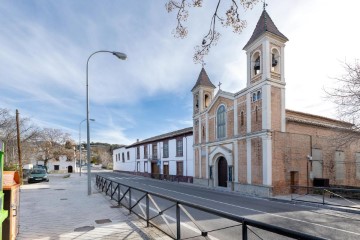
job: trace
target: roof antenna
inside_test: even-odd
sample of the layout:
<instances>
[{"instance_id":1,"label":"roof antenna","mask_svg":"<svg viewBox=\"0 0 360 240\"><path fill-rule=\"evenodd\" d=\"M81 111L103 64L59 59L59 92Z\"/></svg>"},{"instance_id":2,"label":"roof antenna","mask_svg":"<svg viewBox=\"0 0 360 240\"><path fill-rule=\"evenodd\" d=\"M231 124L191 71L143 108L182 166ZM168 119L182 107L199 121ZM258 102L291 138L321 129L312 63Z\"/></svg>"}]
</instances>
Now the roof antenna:
<instances>
[{"instance_id":1,"label":"roof antenna","mask_svg":"<svg viewBox=\"0 0 360 240\"><path fill-rule=\"evenodd\" d=\"M263 10L265 11L266 10L266 6L268 6L268 4L264 1L266 0L263 0Z\"/></svg>"}]
</instances>

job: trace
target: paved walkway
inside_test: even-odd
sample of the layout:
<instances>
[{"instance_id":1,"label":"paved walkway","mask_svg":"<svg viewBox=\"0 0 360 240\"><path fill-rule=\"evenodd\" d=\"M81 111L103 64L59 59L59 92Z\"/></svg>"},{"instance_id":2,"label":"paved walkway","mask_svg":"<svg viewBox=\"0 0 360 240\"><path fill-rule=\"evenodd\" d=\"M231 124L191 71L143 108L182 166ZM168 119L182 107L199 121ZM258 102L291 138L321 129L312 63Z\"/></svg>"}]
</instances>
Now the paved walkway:
<instances>
[{"instance_id":1,"label":"paved walkway","mask_svg":"<svg viewBox=\"0 0 360 240\"><path fill-rule=\"evenodd\" d=\"M273 197L272 200L277 200L305 205L315 206L316 207L330 209L340 211L355 213L360 214L360 200L342 198L341 195L329 197L331 196L328 194L324 197L318 194L305 194L301 195L297 194L292 195L288 195L278 196Z\"/></svg>"},{"instance_id":2,"label":"paved walkway","mask_svg":"<svg viewBox=\"0 0 360 240\"><path fill-rule=\"evenodd\" d=\"M42 240L75 239L106 239L110 240L115 239L153 239L168 240L169 238L155 228L151 227L147 228L145 222L139 219L134 215L128 215L128 211L124 208L112 208L114 204L106 197L93 188L93 195L87 196L87 175L83 174L80 178L79 173L75 173L66 178L66 174L49 174L50 182L46 183L26 184L21 187L20 200L20 228L17 240L41 239Z\"/></svg>"}]
</instances>

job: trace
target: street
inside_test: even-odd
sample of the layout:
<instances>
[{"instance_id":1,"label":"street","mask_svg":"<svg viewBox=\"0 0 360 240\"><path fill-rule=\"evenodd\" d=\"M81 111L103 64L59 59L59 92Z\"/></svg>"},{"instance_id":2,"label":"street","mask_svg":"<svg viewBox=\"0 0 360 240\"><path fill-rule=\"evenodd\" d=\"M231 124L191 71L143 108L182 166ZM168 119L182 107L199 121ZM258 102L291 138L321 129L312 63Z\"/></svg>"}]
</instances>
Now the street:
<instances>
[{"instance_id":1,"label":"street","mask_svg":"<svg viewBox=\"0 0 360 240\"><path fill-rule=\"evenodd\" d=\"M254 220L293 230L311 235L328 239L360 239L360 232L358 228L360 219L359 214L341 212L337 211L306 206L296 205L288 203L273 201L266 199L249 197L223 191L214 190L200 187L189 184L162 181L119 173L101 173L105 176L113 181L154 193L162 194L174 198L221 211ZM229 226L235 223L218 217L192 209L190 211L192 216L197 219L198 223L208 230ZM211 236L221 239L228 234L236 236L238 234L238 229L234 228L220 234L221 231L215 231L211 233ZM164 200L157 199L156 203L163 206L158 206L152 205L152 208L157 208L164 209L166 205L171 205ZM256 234L268 235L267 239L272 238L267 234L256 228ZM167 217L173 217L171 213L167 213ZM136 194L133 194L133 198L136 199ZM164 216L161 216L164 222ZM168 233L171 234L171 229Z\"/></svg>"}]
</instances>

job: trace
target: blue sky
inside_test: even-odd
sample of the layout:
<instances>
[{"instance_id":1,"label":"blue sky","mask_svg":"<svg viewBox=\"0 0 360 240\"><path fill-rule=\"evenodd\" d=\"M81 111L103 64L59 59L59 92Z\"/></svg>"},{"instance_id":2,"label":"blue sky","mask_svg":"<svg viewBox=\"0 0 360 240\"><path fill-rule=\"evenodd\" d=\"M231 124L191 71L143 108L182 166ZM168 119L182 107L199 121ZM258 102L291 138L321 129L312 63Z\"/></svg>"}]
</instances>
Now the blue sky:
<instances>
[{"instance_id":1,"label":"blue sky","mask_svg":"<svg viewBox=\"0 0 360 240\"><path fill-rule=\"evenodd\" d=\"M84 0L71 1L67 0L0 0L0 90L0 107L19 110L22 117L29 117L41 127L59 128L72 134L74 140L78 140L80 122L86 117L85 100L86 61L90 54L98 50L120 51L128 54L128 60L122 61L109 54L97 54L91 58L89 68L90 117L97 120L91 123L91 141L125 144L192 125L192 95L190 91L197 79L202 65L192 63L194 47L201 42L209 24L215 1L205 1L203 9L191 9L188 21L189 35L185 40L174 38L172 32L176 25L175 13L168 14L164 6L166 1L124 0L108 0L104 1ZM352 0L337 1L305 0L288 1L274 0L269 2L267 10L278 29L290 39L285 48L286 108L336 118L335 107L324 98L323 87L335 86L333 78L342 74L341 61L352 62L360 56L360 37L357 18L360 1ZM220 80L224 91L237 92L246 86L246 56L242 49L250 37L262 10L262 4L257 4L253 10L245 12L243 16L248 22L248 26L241 35L232 34L231 29L221 29L222 38L206 58L206 70L212 82L217 85ZM85 121L82 125L82 140L86 138Z\"/></svg>"}]
</instances>

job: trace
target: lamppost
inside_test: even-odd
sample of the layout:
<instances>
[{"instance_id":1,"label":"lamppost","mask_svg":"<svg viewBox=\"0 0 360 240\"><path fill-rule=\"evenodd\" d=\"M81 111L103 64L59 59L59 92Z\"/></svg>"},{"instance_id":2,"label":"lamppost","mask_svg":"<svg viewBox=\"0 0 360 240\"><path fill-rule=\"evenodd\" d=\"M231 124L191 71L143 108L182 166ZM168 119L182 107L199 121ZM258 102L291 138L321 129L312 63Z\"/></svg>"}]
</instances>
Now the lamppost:
<instances>
[{"instance_id":1,"label":"lamppost","mask_svg":"<svg viewBox=\"0 0 360 240\"><path fill-rule=\"evenodd\" d=\"M127 56L126 54L119 52L101 50L93 53L88 57L86 67L86 110L87 130L87 165L88 191L88 195L91 195L91 178L90 159L90 140L89 113L89 99L88 80L88 66L90 58L94 55L98 53L110 53L114 55L118 58L122 60L126 60Z\"/></svg>"},{"instance_id":2,"label":"lamppost","mask_svg":"<svg viewBox=\"0 0 360 240\"><path fill-rule=\"evenodd\" d=\"M81 124L85 121L87 120L86 119L82 120L79 124L79 167L80 165L79 169L80 175L81 176L82 167L81 152L82 152L81 145ZM95 119L88 119L91 121L95 121Z\"/></svg>"}]
</instances>

